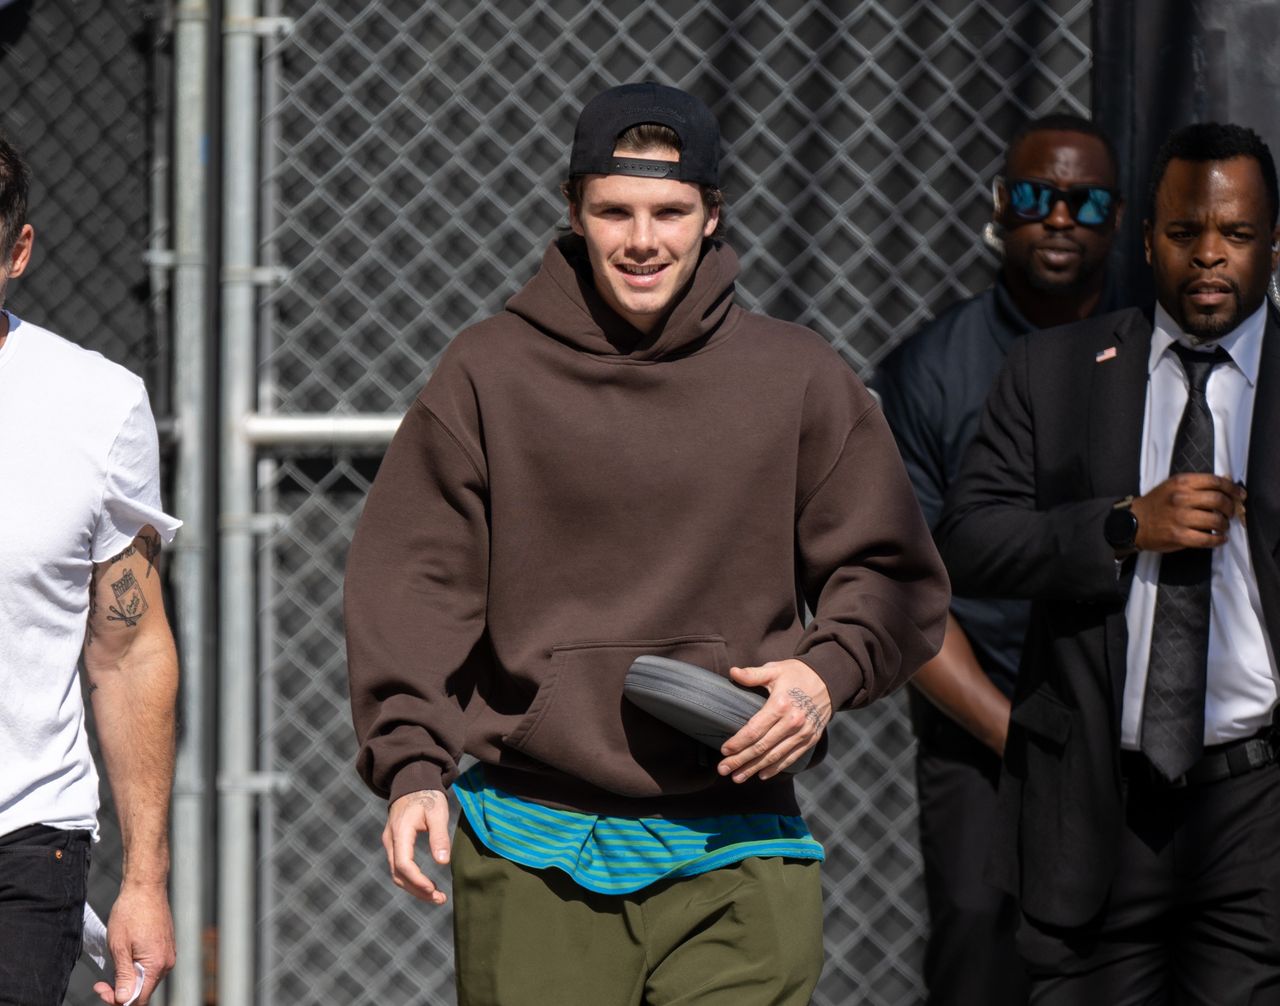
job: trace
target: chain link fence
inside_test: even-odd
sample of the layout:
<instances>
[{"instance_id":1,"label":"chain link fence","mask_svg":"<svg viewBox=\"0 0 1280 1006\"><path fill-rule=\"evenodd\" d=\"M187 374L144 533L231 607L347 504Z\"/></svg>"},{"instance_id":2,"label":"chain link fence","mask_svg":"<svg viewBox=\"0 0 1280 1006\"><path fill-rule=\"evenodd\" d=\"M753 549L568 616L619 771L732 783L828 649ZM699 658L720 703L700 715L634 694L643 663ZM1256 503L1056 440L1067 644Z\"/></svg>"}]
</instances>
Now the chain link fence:
<instances>
[{"instance_id":1,"label":"chain link fence","mask_svg":"<svg viewBox=\"0 0 1280 1006\"><path fill-rule=\"evenodd\" d=\"M264 301L260 409L288 414L402 412L455 332L494 311L530 274L563 212L556 190L579 105L599 88L628 79L658 79L698 92L722 119L730 239L744 259L740 295L746 306L815 327L861 372L941 306L988 283L992 263L976 238L989 213L987 189L1006 136L1025 115L1088 108L1090 36L1088 0L886 0L853 5L827 0L684 0L638 6L613 0L331 2L314 6L274 0L267 11L295 18L292 32L268 45L263 176L266 263L285 267L288 278ZM260 820L260 1002L276 1005L328 1001L389 1004L452 1001L449 920L391 889L378 845L383 808L355 781L342 651L339 590L347 543L378 461L375 453L274 450L259 465L260 508L280 519L260 551L261 765L287 785L263 802ZM164 282L143 263L147 244L164 245L164 200L154 201L165 77L156 3L19 0L0 9L0 127L24 149L35 170L32 204L39 239L31 273L9 292L12 308L144 374L160 415L168 411ZM825 872L827 964L817 1003L917 1001L925 915L915 834L912 746L903 703L898 698L835 722L829 763L804 778L806 815L830 855ZM107 807L91 897L105 910L118 882L119 836ZM69 1002L94 1002L81 966Z\"/></svg>"},{"instance_id":2,"label":"chain link fence","mask_svg":"<svg viewBox=\"0 0 1280 1006\"><path fill-rule=\"evenodd\" d=\"M161 326L163 303L157 302L145 258L153 224L151 177L156 104L154 45L159 3L136 1L87 3L70 0L17 0L0 9L0 90L5 96L0 128L23 153L33 170L29 218L36 231L35 251L26 276L11 286L7 305L16 312L143 375L153 397L164 403L167 378Z\"/></svg>"},{"instance_id":3,"label":"chain link fence","mask_svg":"<svg viewBox=\"0 0 1280 1006\"><path fill-rule=\"evenodd\" d=\"M144 260L154 227L164 223L151 205L158 102L163 93L156 83L159 4L127 0L113 3L66 0L17 0L0 8L0 131L20 150L32 169L29 217L37 236L28 274L8 287L6 305L17 314L130 368L145 378L157 413L164 416L168 400L163 316L165 303ZM119 831L105 778L102 783L101 842L94 848L89 900L105 918L119 887L121 859ZM99 976L84 958L76 967L68 1000L74 1006L98 1002L90 987Z\"/></svg>"},{"instance_id":4,"label":"chain link fence","mask_svg":"<svg viewBox=\"0 0 1280 1006\"><path fill-rule=\"evenodd\" d=\"M849 4L828 0L597 2L337 0L320 5L284 4L293 31L269 47L265 124L266 262L287 269L287 279L266 298L261 409L284 414L402 412L454 333L497 310L533 271L564 210L557 192L578 108L596 90L625 80L656 79L695 91L718 113L725 138L730 241L744 259L739 297L752 308L814 327L862 372L939 308L988 284L994 264L978 238L990 211L988 188L1009 132L1027 115L1088 109L1090 50L1088 0L887 0ZM287 777L289 788L266 803L261 830L261 1002L275 1005L327 1001L386 1004L453 1003L449 915L423 906L392 888L378 841L385 809L354 778L340 620L340 585L346 547L379 458L346 452L276 450L260 465L261 506L279 519L262 550L263 769ZM902 696L836 721L827 766L803 777L806 816L826 848L826 968L816 1003L915 1003L926 921L916 840L913 747Z\"/></svg>"}]
</instances>

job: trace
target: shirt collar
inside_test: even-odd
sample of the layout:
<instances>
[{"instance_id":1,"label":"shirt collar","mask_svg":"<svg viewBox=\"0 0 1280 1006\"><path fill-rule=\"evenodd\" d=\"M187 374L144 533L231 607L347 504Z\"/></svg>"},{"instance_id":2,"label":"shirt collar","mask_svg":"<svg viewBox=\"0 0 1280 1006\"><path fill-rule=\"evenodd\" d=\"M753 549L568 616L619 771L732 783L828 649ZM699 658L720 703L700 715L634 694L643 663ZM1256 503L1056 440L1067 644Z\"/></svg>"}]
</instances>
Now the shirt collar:
<instances>
[{"instance_id":1,"label":"shirt collar","mask_svg":"<svg viewBox=\"0 0 1280 1006\"><path fill-rule=\"evenodd\" d=\"M1258 377L1263 337L1267 315L1267 303L1265 298L1263 304L1235 328L1212 344L1219 346L1229 354L1232 363L1243 375L1251 386L1255 385ZM1148 367L1149 374L1154 371L1162 357L1176 341L1193 349L1213 347L1197 347L1175 322L1162 305L1157 302L1154 315L1154 325Z\"/></svg>"}]
</instances>

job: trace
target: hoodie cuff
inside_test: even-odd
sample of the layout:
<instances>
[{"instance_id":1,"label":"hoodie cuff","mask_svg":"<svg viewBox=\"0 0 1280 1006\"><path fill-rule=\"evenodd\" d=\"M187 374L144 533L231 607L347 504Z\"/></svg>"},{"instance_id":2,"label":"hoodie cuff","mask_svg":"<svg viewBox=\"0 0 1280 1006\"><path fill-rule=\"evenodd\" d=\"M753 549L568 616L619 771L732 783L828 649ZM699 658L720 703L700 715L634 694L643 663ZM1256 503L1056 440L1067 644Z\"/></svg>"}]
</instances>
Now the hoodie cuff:
<instances>
[{"instance_id":1,"label":"hoodie cuff","mask_svg":"<svg viewBox=\"0 0 1280 1006\"><path fill-rule=\"evenodd\" d=\"M390 787L388 799L389 804L407 794L425 790L445 791L441 768L428 761L414 761L401 768L394 777Z\"/></svg>"},{"instance_id":2,"label":"hoodie cuff","mask_svg":"<svg viewBox=\"0 0 1280 1006\"><path fill-rule=\"evenodd\" d=\"M818 644L805 653L797 654L796 658L809 665L822 680L828 691L831 700L833 711L867 703L867 694L862 671L857 667L847 651L837 642L827 641Z\"/></svg>"}]
</instances>

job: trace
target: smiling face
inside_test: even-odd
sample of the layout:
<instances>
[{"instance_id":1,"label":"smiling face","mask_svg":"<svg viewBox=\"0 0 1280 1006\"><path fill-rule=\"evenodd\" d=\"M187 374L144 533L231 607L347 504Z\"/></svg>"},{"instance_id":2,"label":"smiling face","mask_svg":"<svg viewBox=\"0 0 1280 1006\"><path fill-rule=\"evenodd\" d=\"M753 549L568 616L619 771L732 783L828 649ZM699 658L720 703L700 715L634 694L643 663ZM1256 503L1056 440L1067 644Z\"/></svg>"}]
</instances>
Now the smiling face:
<instances>
[{"instance_id":1,"label":"smiling face","mask_svg":"<svg viewBox=\"0 0 1280 1006\"><path fill-rule=\"evenodd\" d=\"M1005 228L1004 269L1011 289L1065 296L1100 288L1103 272L1120 212L1100 227L1089 227L1076 223L1065 201L1054 202L1047 217L1039 221L1021 221L1012 213L1007 192L1000 191L1002 204L995 220ZM1115 189L1116 178L1105 144L1096 136L1064 130L1039 130L1026 135L1011 154L1006 169L1006 178L1047 182L1063 190L1081 186L1096 186Z\"/></svg>"},{"instance_id":2,"label":"smiling face","mask_svg":"<svg viewBox=\"0 0 1280 1006\"><path fill-rule=\"evenodd\" d=\"M664 319L690 281L698 261L703 239L713 233L718 221L718 208L706 209L699 186L689 182L622 175L588 175L584 180L579 204L570 203L570 223L573 231L585 239L595 285L607 305L644 334L653 331ZM641 152L618 149L614 154L675 161L679 156L675 150L648 150Z\"/></svg>"},{"instance_id":3,"label":"smiling face","mask_svg":"<svg viewBox=\"0 0 1280 1006\"><path fill-rule=\"evenodd\" d=\"M1225 160L1201 162L1171 159L1156 192L1154 217L1144 228L1147 259L1152 267L1159 302L1186 334L1199 342L1213 341L1230 332L1261 306L1270 276L1280 256L1272 245L1280 239L1280 228L1272 228L1269 199L1259 164L1253 157L1240 156Z\"/></svg>"}]
</instances>

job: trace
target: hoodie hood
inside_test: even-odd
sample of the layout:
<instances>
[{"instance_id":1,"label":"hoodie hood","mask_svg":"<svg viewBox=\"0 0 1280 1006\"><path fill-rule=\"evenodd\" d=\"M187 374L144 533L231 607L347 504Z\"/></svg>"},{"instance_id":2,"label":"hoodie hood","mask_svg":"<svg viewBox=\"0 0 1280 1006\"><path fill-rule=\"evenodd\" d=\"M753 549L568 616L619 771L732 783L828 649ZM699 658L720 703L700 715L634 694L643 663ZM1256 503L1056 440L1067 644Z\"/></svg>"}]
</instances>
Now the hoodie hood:
<instances>
[{"instance_id":1,"label":"hoodie hood","mask_svg":"<svg viewBox=\"0 0 1280 1006\"><path fill-rule=\"evenodd\" d=\"M688 355L706 345L715 334L728 331L727 319L733 320L740 311L733 304L734 283L739 271L738 257L726 244L706 239L691 284L679 297L667 320L650 333L642 333L609 307L595 288L584 239L572 233L552 242L546 250L538 273L508 301L505 308L550 336L581 351L596 355L636 361L649 361Z\"/></svg>"}]
</instances>

